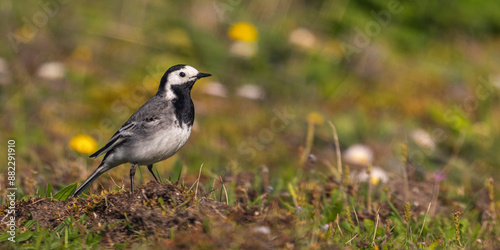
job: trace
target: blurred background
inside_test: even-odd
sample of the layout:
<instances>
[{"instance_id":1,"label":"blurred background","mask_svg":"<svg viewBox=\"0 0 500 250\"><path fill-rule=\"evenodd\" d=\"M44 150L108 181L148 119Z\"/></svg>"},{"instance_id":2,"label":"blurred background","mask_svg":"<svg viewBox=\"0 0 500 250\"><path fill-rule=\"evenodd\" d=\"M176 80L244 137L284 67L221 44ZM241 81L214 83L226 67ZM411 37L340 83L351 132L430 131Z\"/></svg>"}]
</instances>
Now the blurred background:
<instances>
[{"instance_id":1,"label":"blurred background","mask_svg":"<svg viewBox=\"0 0 500 250\"><path fill-rule=\"evenodd\" d=\"M478 3L467 1L389 1L375 0L353 1L249 1L233 0L197 1L49 1L4 1L0 3L1 23L0 57L1 152L7 152L7 140L16 139L16 161L19 192L30 194L43 191L49 182L57 189L76 181L81 182L97 167L101 159L89 159L88 155L104 145L129 116L156 92L161 76L173 64L188 64L213 76L196 83L192 95L196 110L195 128L186 146L175 157L155 165L163 178L168 178L181 165L186 182L194 181L202 163L205 182L240 172L260 173L269 169L270 185L278 189L285 183L301 177L336 174L336 149L330 121L335 125L345 164L377 166L382 172L381 180L401 178L402 158L407 155L408 161L423 180L444 180L457 186L456 196L481 188L490 177L499 180L500 122L500 4L494 1ZM118 167L101 177L92 187L128 186L128 165ZM138 183L150 180L149 174L143 171L144 179ZM7 163L2 156L2 169Z\"/></svg>"}]
</instances>

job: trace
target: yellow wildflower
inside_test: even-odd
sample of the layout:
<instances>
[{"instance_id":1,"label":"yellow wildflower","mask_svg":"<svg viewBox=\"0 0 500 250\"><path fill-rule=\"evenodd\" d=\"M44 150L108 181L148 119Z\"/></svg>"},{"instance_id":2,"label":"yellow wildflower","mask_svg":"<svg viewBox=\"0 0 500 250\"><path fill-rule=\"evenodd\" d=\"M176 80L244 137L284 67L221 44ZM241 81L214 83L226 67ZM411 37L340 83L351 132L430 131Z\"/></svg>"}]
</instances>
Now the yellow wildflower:
<instances>
[{"instance_id":1,"label":"yellow wildflower","mask_svg":"<svg viewBox=\"0 0 500 250\"><path fill-rule=\"evenodd\" d=\"M373 185L377 185L380 181L380 178L377 176L372 175L370 178L369 182Z\"/></svg>"},{"instance_id":2,"label":"yellow wildflower","mask_svg":"<svg viewBox=\"0 0 500 250\"><path fill-rule=\"evenodd\" d=\"M308 114L307 119L308 122L314 124L318 125L322 125L324 123L324 119L322 115L318 112L312 112Z\"/></svg>"},{"instance_id":3,"label":"yellow wildflower","mask_svg":"<svg viewBox=\"0 0 500 250\"><path fill-rule=\"evenodd\" d=\"M15 30L15 36L16 40L20 40L21 42L26 43L31 42L34 38L36 34L36 31L27 25L24 25L19 28Z\"/></svg>"},{"instance_id":4,"label":"yellow wildflower","mask_svg":"<svg viewBox=\"0 0 500 250\"><path fill-rule=\"evenodd\" d=\"M70 147L77 152L83 154L89 154L95 152L97 149L97 144L96 140L92 137L86 134L79 134L71 139L70 143Z\"/></svg>"},{"instance_id":5,"label":"yellow wildflower","mask_svg":"<svg viewBox=\"0 0 500 250\"><path fill-rule=\"evenodd\" d=\"M85 61L91 61L93 55L92 50L89 46L85 45L79 45L79 46L75 48L76 49L72 52L72 56L73 58Z\"/></svg>"},{"instance_id":6,"label":"yellow wildflower","mask_svg":"<svg viewBox=\"0 0 500 250\"><path fill-rule=\"evenodd\" d=\"M243 22L239 22L231 26L228 33L231 38L235 40L239 40L247 42L253 42L257 41L258 36L258 32L256 28L251 24Z\"/></svg>"}]
</instances>

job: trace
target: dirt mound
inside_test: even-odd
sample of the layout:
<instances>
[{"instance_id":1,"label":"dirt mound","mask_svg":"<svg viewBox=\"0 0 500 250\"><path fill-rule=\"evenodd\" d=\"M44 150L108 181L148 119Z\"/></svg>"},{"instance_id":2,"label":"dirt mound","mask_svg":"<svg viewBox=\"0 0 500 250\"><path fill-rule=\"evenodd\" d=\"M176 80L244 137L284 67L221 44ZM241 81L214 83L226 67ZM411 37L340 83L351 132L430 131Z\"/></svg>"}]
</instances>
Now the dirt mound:
<instances>
[{"instance_id":1,"label":"dirt mound","mask_svg":"<svg viewBox=\"0 0 500 250\"><path fill-rule=\"evenodd\" d=\"M54 229L70 216L76 221L80 221L85 228L102 235L101 242L102 247L112 247L118 243L124 243L132 246L149 241L159 245L175 248L211 246L228 248L232 247L260 249L283 247L287 244L292 244L290 237L282 233L283 229L291 226L294 219L290 212L270 213L274 216L264 216L263 206L230 206L207 198L195 199L193 192L188 191L188 187L176 186L172 184L159 184L151 182L137 188L134 196L127 191L104 192L98 195L92 195L89 199L71 198L66 201L59 201L48 198L35 198L25 201L19 201L17 205L17 212L16 223L18 227L28 220L36 220L41 227ZM264 209L279 209L277 205L271 204ZM36 230L36 225L32 225L31 230ZM0 214L5 213L2 208Z\"/></svg>"}]
</instances>

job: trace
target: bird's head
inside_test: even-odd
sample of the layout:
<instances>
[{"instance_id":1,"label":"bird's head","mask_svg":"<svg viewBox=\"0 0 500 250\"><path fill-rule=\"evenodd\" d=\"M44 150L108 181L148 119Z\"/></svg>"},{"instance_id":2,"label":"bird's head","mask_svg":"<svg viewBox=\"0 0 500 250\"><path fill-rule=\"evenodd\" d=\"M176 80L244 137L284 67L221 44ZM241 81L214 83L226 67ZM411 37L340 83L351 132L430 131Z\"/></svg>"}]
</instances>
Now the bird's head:
<instances>
[{"instance_id":1,"label":"bird's head","mask_svg":"<svg viewBox=\"0 0 500 250\"><path fill-rule=\"evenodd\" d=\"M190 90L198 79L206 77L211 76L211 74L204 73L200 73L198 70L191 66L187 65L183 65L179 64L171 67L166 71L162 78L160 83L159 92L163 92L167 91L172 87L180 88Z\"/></svg>"}]
</instances>

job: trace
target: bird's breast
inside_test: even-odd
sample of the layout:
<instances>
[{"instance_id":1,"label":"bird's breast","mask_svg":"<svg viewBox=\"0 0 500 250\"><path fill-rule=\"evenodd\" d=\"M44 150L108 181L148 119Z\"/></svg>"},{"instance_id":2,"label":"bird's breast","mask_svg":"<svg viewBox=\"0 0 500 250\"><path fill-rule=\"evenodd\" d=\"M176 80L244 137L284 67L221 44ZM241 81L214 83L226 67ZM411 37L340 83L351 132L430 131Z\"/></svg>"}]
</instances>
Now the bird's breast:
<instances>
[{"instance_id":1,"label":"bird's breast","mask_svg":"<svg viewBox=\"0 0 500 250\"><path fill-rule=\"evenodd\" d=\"M129 162L136 163L142 165L148 165L167 159L176 153L187 141L191 133L191 126L175 126L168 129L159 130L144 140L137 141L133 147L135 150L129 154Z\"/></svg>"}]
</instances>

